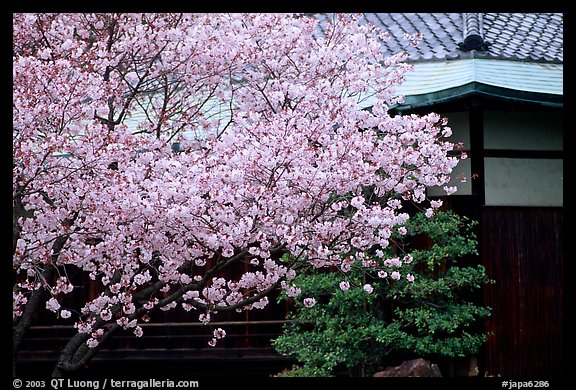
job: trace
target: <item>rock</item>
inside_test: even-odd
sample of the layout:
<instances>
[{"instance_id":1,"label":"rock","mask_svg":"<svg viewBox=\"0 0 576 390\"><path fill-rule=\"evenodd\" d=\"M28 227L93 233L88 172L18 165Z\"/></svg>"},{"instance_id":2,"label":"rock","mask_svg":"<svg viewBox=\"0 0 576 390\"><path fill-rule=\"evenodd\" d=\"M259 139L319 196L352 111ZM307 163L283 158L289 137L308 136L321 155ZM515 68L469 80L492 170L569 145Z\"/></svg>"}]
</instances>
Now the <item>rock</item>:
<instances>
[{"instance_id":1,"label":"rock","mask_svg":"<svg viewBox=\"0 0 576 390\"><path fill-rule=\"evenodd\" d=\"M431 364L428 360L420 358L412 360L405 361L399 366L392 366L388 367L382 371L376 372L373 377L442 377L439 367L435 364Z\"/></svg>"}]
</instances>

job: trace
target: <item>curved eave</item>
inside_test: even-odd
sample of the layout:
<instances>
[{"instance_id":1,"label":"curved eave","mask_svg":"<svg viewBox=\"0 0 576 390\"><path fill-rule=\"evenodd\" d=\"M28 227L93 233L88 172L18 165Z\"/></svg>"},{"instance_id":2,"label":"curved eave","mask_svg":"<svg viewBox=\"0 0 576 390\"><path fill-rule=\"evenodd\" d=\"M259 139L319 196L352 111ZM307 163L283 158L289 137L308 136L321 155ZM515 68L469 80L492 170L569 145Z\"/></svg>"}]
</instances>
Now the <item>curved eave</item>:
<instances>
[{"instance_id":1,"label":"curved eave","mask_svg":"<svg viewBox=\"0 0 576 390\"><path fill-rule=\"evenodd\" d=\"M481 94L506 99L511 99L549 106L561 107L563 103L563 64L525 62L497 59L488 59L472 58L466 59L423 62L414 64L414 70L407 74L405 82L396 88L396 94L404 96L405 102L393 108L412 108L436 104L460 98L470 94ZM371 106L369 98L362 104L367 107Z\"/></svg>"},{"instance_id":2,"label":"curved eave","mask_svg":"<svg viewBox=\"0 0 576 390\"><path fill-rule=\"evenodd\" d=\"M477 82L472 82L464 85L424 94L405 96L403 104L399 104L390 108L400 111L446 103L462 99L468 96L486 96L506 100L559 108L563 107L563 96L561 95L523 91L493 86L484 84Z\"/></svg>"}]
</instances>

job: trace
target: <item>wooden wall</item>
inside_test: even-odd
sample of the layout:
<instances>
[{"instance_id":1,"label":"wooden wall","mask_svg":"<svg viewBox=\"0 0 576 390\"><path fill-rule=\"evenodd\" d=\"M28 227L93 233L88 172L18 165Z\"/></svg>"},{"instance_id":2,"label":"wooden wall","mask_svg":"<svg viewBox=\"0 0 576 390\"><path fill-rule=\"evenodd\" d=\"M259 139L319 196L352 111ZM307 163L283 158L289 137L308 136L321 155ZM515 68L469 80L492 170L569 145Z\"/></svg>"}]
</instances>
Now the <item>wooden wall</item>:
<instances>
[{"instance_id":1,"label":"wooden wall","mask_svg":"<svg viewBox=\"0 0 576 390\"><path fill-rule=\"evenodd\" d=\"M482 212L482 230L481 247L483 262L490 277L496 280L495 284L484 289L485 304L493 307L493 314L486 322L487 329L494 333L486 345L485 362L488 375L507 377L528 377L545 379L562 375L562 359L564 327L563 311L564 307L563 280L564 257L563 252L563 208L552 208L485 207Z\"/></svg>"}]
</instances>

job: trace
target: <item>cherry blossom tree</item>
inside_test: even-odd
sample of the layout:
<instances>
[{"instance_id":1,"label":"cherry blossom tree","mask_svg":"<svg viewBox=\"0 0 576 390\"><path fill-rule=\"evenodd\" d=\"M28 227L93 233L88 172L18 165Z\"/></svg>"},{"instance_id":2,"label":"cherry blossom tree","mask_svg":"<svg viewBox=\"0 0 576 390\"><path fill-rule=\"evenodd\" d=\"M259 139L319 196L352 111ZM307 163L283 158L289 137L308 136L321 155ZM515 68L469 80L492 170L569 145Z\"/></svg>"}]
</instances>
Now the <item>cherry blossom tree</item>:
<instances>
[{"instance_id":1,"label":"cherry blossom tree","mask_svg":"<svg viewBox=\"0 0 576 390\"><path fill-rule=\"evenodd\" d=\"M385 57L380 49L386 33L359 22L357 16L337 15L321 31L315 19L304 15L268 14L14 14L13 19L13 274L14 357L36 311L49 311L59 318L72 318L78 331L62 350L52 375L61 376L87 363L109 337L122 328L142 337L141 324L151 311L179 308L194 312L200 322L209 323L221 312L265 308L270 292L281 288L296 297L300 291L291 281L301 267L331 267L345 273L353 262L390 245L389 239L410 217L400 209L404 200L427 206L425 187L446 184L459 158L448 154L455 146L444 139L451 134L446 121L437 114L390 116L387 108L399 100L394 90L410 69L404 52ZM70 269L86 273L100 293L79 307L67 307L63 298L79 289L69 277ZM227 333L218 327L207 343L214 346ZM384 267L385 257L380 263L364 262L365 267ZM371 109L362 109L369 98Z\"/></svg>"}]
</instances>

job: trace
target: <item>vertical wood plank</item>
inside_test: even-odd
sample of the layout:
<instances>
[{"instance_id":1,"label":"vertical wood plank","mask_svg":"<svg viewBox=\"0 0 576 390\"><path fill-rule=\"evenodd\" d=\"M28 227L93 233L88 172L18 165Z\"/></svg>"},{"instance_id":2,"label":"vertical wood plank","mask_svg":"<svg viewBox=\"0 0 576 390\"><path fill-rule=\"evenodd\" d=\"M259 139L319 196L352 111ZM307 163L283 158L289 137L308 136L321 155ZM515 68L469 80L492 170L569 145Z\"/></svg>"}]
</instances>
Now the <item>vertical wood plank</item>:
<instances>
[{"instance_id":1,"label":"vertical wood plank","mask_svg":"<svg viewBox=\"0 0 576 390\"><path fill-rule=\"evenodd\" d=\"M493 314L486 322L486 329L494 333L486 345L486 369L489 375L500 375L506 377L533 377L546 378L562 375L563 307L563 212L561 208L529 208L485 207L482 214L482 257L489 276L497 281L484 289L485 304L493 307Z\"/></svg>"}]
</instances>

